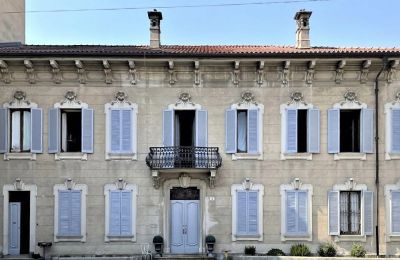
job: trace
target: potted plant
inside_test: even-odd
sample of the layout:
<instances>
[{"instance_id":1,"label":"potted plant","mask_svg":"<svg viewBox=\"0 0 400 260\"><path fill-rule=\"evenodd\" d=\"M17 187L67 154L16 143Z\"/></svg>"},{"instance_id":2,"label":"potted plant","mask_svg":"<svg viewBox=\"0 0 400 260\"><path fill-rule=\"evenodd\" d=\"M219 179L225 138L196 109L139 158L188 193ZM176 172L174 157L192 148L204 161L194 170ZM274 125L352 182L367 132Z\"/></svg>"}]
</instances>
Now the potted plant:
<instances>
[{"instance_id":1,"label":"potted plant","mask_svg":"<svg viewBox=\"0 0 400 260\"><path fill-rule=\"evenodd\" d=\"M205 239L205 241L207 248L208 256L213 256L212 252L214 251L214 247L216 240L214 236L212 235L207 235Z\"/></svg>"},{"instance_id":2,"label":"potted plant","mask_svg":"<svg viewBox=\"0 0 400 260\"><path fill-rule=\"evenodd\" d=\"M163 237L159 235L156 235L155 237L154 235L153 242L156 253L160 256L162 256L163 244Z\"/></svg>"}]
</instances>

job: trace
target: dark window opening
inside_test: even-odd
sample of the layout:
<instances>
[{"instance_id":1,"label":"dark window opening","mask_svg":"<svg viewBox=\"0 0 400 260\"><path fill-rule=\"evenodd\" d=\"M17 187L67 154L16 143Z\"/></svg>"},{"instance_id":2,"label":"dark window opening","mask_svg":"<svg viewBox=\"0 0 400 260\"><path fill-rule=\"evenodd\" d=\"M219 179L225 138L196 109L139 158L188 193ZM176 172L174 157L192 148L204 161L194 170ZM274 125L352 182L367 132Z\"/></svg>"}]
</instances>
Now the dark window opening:
<instances>
[{"instance_id":1,"label":"dark window opening","mask_svg":"<svg viewBox=\"0 0 400 260\"><path fill-rule=\"evenodd\" d=\"M20 227L20 254L27 254L29 253L30 231L30 192L28 191L10 191L9 194L9 202L17 202L21 203Z\"/></svg>"},{"instance_id":2,"label":"dark window opening","mask_svg":"<svg viewBox=\"0 0 400 260\"><path fill-rule=\"evenodd\" d=\"M82 123L81 114L81 109L76 110L72 110L68 109L69 110L61 110L61 152L81 152L81 121Z\"/></svg>"},{"instance_id":3,"label":"dark window opening","mask_svg":"<svg viewBox=\"0 0 400 260\"><path fill-rule=\"evenodd\" d=\"M10 112L10 152L29 152L31 147L31 113L29 109L11 109Z\"/></svg>"},{"instance_id":4,"label":"dark window opening","mask_svg":"<svg viewBox=\"0 0 400 260\"><path fill-rule=\"evenodd\" d=\"M195 110L176 110L175 113L175 146L194 146L195 134Z\"/></svg>"},{"instance_id":5,"label":"dark window opening","mask_svg":"<svg viewBox=\"0 0 400 260\"><path fill-rule=\"evenodd\" d=\"M296 111L298 115L297 118L297 152L300 153L306 153L307 151L307 110L305 109L300 109Z\"/></svg>"},{"instance_id":6,"label":"dark window opening","mask_svg":"<svg viewBox=\"0 0 400 260\"><path fill-rule=\"evenodd\" d=\"M170 200L199 200L200 198L200 191L198 188L194 187L183 188L179 187L173 187L170 191Z\"/></svg>"},{"instance_id":7,"label":"dark window opening","mask_svg":"<svg viewBox=\"0 0 400 260\"><path fill-rule=\"evenodd\" d=\"M240 153L247 153L247 110L237 110L237 152Z\"/></svg>"},{"instance_id":8,"label":"dark window opening","mask_svg":"<svg viewBox=\"0 0 400 260\"><path fill-rule=\"evenodd\" d=\"M341 110L340 113L340 152L360 152L360 118L361 110Z\"/></svg>"},{"instance_id":9,"label":"dark window opening","mask_svg":"<svg viewBox=\"0 0 400 260\"><path fill-rule=\"evenodd\" d=\"M340 194L340 234L347 235L361 235L361 191L341 191Z\"/></svg>"}]
</instances>

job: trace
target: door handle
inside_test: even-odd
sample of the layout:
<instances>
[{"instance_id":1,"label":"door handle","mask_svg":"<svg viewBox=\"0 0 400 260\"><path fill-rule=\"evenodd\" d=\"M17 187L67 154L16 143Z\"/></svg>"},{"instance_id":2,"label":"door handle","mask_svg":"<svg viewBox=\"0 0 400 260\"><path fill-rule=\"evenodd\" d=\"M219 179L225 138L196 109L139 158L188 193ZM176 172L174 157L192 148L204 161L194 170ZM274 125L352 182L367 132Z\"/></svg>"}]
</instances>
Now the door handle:
<instances>
[{"instance_id":1,"label":"door handle","mask_svg":"<svg viewBox=\"0 0 400 260\"><path fill-rule=\"evenodd\" d=\"M182 229L183 234L187 234L187 227L185 226L183 226L183 231Z\"/></svg>"}]
</instances>

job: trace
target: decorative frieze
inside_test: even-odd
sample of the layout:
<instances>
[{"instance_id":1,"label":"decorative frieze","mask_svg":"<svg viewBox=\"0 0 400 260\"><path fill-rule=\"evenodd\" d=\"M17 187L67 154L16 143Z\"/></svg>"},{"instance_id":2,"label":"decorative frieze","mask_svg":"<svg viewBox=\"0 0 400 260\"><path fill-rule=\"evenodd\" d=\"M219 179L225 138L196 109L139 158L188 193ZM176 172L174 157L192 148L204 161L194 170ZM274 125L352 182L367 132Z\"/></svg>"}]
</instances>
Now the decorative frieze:
<instances>
[{"instance_id":1,"label":"decorative frieze","mask_svg":"<svg viewBox=\"0 0 400 260\"><path fill-rule=\"evenodd\" d=\"M346 64L346 60L342 60L338 62L336 68L335 82L338 84L340 84L342 81L343 80L344 68Z\"/></svg>"},{"instance_id":2,"label":"decorative frieze","mask_svg":"<svg viewBox=\"0 0 400 260\"><path fill-rule=\"evenodd\" d=\"M307 104L304 100L304 96L302 92L292 92L290 95L290 100L287 104L287 105L296 104L302 104L306 106L307 106Z\"/></svg>"},{"instance_id":3,"label":"decorative frieze","mask_svg":"<svg viewBox=\"0 0 400 260\"><path fill-rule=\"evenodd\" d=\"M86 70L85 70L83 62L80 60L75 60L75 65L77 69L78 79L79 83L82 84L86 84L86 80L87 78L86 74Z\"/></svg>"},{"instance_id":4,"label":"decorative frieze","mask_svg":"<svg viewBox=\"0 0 400 260\"><path fill-rule=\"evenodd\" d=\"M58 62L55 60L50 60L49 62L51 67L52 77L54 83L59 84L61 83L62 79L61 71Z\"/></svg>"},{"instance_id":5,"label":"decorative frieze","mask_svg":"<svg viewBox=\"0 0 400 260\"><path fill-rule=\"evenodd\" d=\"M360 76L360 82L361 84L365 84L367 82L368 78L369 69L371 65L371 60L365 60L362 64L362 66Z\"/></svg>"},{"instance_id":6,"label":"decorative frieze","mask_svg":"<svg viewBox=\"0 0 400 260\"><path fill-rule=\"evenodd\" d=\"M1 78L2 82L3 82L7 84L11 83L11 73L9 72L8 65L4 60L0 60L0 68Z\"/></svg>"},{"instance_id":7,"label":"decorative frieze","mask_svg":"<svg viewBox=\"0 0 400 260\"><path fill-rule=\"evenodd\" d=\"M362 105L362 104L359 100L358 102L358 97L356 93L353 91L349 90L345 92L344 97L344 101L340 102L341 107L342 106L347 103L353 103L358 105Z\"/></svg>"},{"instance_id":8,"label":"decorative frieze","mask_svg":"<svg viewBox=\"0 0 400 260\"><path fill-rule=\"evenodd\" d=\"M177 101L176 100L175 106L182 105L190 105L195 106L196 104L191 101L191 97L192 98L190 94L186 92L184 92L180 94Z\"/></svg>"},{"instance_id":9,"label":"decorative frieze","mask_svg":"<svg viewBox=\"0 0 400 260\"><path fill-rule=\"evenodd\" d=\"M105 83L107 84L111 84L113 80L112 77L112 70L109 62L107 61L109 60L103 60L102 64L103 66L105 77Z\"/></svg>"},{"instance_id":10,"label":"decorative frieze","mask_svg":"<svg viewBox=\"0 0 400 260\"><path fill-rule=\"evenodd\" d=\"M250 91L244 91L241 95L241 99L238 103L239 107L241 105L248 105L252 104L257 106L258 105L256 101L255 102L255 97L253 93Z\"/></svg>"},{"instance_id":11,"label":"decorative frieze","mask_svg":"<svg viewBox=\"0 0 400 260\"><path fill-rule=\"evenodd\" d=\"M15 98L10 102L9 103L9 107L20 107L18 108L25 107L30 107L31 103L29 100L26 100L26 93L23 91L18 90L17 92L16 90L13 96Z\"/></svg>"},{"instance_id":12,"label":"decorative frieze","mask_svg":"<svg viewBox=\"0 0 400 260\"><path fill-rule=\"evenodd\" d=\"M116 104L125 104L132 105L132 104L129 100L128 102L128 97L126 93L123 91L118 91L115 95L115 100L111 101L111 104L112 106Z\"/></svg>"},{"instance_id":13,"label":"decorative frieze","mask_svg":"<svg viewBox=\"0 0 400 260\"><path fill-rule=\"evenodd\" d=\"M24 60L24 65L26 70L28 81L31 84L35 84L36 82L36 74L34 69L33 64L30 60Z\"/></svg>"},{"instance_id":14,"label":"decorative frieze","mask_svg":"<svg viewBox=\"0 0 400 260\"><path fill-rule=\"evenodd\" d=\"M61 104L59 105L68 105L72 106L77 105L81 105L82 102L79 100L77 100L77 94L73 91L69 90L71 91L67 91L65 95L65 99L59 103Z\"/></svg>"}]
</instances>

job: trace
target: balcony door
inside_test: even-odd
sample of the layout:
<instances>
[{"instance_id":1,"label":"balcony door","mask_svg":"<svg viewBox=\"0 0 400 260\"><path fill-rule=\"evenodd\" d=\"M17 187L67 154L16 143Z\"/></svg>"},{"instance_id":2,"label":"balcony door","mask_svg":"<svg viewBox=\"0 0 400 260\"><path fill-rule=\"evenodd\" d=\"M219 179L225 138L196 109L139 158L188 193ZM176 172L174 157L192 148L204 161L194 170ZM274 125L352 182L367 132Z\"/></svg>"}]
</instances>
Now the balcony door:
<instances>
[{"instance_id":1,"label":"balcony door","mask_svg":"<svg viewBox=\"0 0 400 260\"><path fill-rule=\"evenodd\" d=\"M195 120L195 110L176 110L175 113L175 120L174 135L175 139L174 142L175 146L180 146L193 147L195 144L196 131Z\"/></svg>"}]
</instances>

